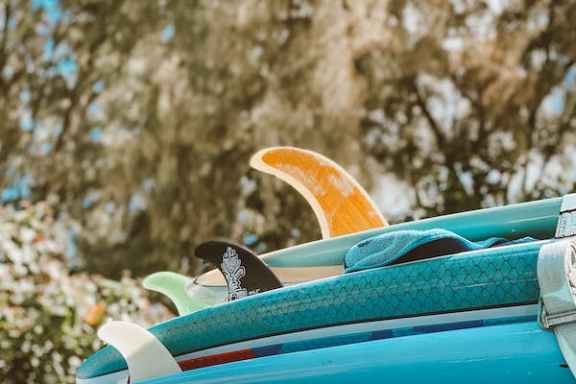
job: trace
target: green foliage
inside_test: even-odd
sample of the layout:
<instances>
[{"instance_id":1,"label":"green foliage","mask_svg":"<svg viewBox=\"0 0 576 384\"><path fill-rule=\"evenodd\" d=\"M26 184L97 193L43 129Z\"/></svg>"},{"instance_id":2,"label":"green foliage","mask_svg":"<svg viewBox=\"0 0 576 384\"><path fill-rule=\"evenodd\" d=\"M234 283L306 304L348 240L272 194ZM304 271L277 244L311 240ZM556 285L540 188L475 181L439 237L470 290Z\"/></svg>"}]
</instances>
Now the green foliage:
<instances>
[{"instance_id":1,"label":"green foliage","mask_svg":"<svg viewBox=\"0 0 576 384\"><path fill-rule=\"evenodd\" d=\"M294 0L190 1L56 0L59 17L30 1L7 0L0 4L0 176L0 188L28 177L33 201L52 199L58 202L58 212L74 219L79 225L80 254L85 269L116 277L129 267L136 277L161 268L196 273L193 249L199 242L218 235L242 241L247 234L256 239L255 248L264 251L319 238L318 226L305 202L284 185L248 169L249 154L264 146L286 144L316 149L343 164L377 196L385 215L396 221L556 195L575 188L574 160L576 117L576 65L576 2L543 0L498 2L470 1L363 0L351 1Z\"/></svg>"},{"instance_id":2,"label":"green foliage","mask_svg":"<svg viewBox=\"0 0 576 384\"><path fill-rule=\"evenodd\" d=\"M415 216L431 216L470 209L555 196L574 190L576 186L574 152L576 120L576 58L575 31L569 20L576 15L576 3L568 1L434 2L399 1L389 8L389 19L396 21L392 30L396 41L358 57L358 67L370 83L367 110L362 123L364 147L381 165L409 184Z\"/></svg>"},{"instance_id":3,"label":"green foliage","mask_svg":"<svg viewBox=\"0 0 576 384\"><path fill-rule=\"evenodd\" d=\"M73 383L75 369L84 358L102 345L95 335L96 328L105 318L126 319L142 324L150 324L166 318L169 314L164 306L150 304L138 282L126 276L119 283L94 275L68 273L63 254L67 232L62 223L53 219L53 212L47 204L39 203L21 210L5 207L0 212L0 382L5 383Z\"/></svg>"}]
</instances>

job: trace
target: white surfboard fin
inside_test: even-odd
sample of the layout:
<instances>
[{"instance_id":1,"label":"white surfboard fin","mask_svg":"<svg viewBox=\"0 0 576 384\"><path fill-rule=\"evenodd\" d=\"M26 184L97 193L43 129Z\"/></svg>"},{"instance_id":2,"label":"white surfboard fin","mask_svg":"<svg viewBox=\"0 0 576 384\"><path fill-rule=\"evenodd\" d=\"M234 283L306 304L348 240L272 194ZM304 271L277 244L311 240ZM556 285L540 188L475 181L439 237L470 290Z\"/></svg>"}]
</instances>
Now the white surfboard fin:
<instances>
[{"instance_id":1,"label":"white surfboard fin","mask_svg":"<svg viewBox=\"0 0 576 384\"><path fill-rule=\"evenodd\" d=\"M119 321L112 321L101 327L98 332L98 337L118 350L127 362L130 378L130 382L135 382L165 376L176 374L182 372L181 368L168 350L152 333L140 326L132 323Z\"/></svg>"}]
</instances>

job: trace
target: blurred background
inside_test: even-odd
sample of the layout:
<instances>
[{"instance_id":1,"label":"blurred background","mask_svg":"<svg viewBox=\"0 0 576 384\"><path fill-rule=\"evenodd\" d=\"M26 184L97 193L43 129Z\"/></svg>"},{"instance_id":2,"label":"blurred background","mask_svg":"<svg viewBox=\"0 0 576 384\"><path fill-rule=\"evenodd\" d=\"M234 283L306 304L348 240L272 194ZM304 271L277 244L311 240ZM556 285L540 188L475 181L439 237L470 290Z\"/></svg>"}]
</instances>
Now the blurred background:
<instances>
[{"instance_id":1,"label":"blurred background","mask_svg":"<svg viewBox=\"0 0 576 384\"><path fill-rule=\"evenodd\" d=\"M311 209L294 190L273 178L249 169L248 160L257 149L273 145L291 145L317 150L340 163L360 180L392 223L473 209L561 195L576 189L576 1L560 0L237 0L0 0L0 377L4 383L72 383L74 368L99 345L94 332L105 318L130 319L144 325L171 317L173 309L140 289L139 278L161 269L196 275L203 267L192 256L197 243L215 237L227 237L263 252L320 238L320 233Z\"/></svg>"}]
</instances>

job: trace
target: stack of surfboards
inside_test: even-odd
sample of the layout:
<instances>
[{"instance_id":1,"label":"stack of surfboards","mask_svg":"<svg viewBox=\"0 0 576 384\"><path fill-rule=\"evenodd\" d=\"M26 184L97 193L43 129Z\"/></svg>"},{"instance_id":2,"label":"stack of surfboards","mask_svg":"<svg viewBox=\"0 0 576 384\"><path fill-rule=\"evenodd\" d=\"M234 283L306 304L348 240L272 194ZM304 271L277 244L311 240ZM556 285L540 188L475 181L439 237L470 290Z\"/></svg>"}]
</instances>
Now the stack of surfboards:
<instances>
[{"instance_id":1,"label":"stack of surfboards","mask_svg":"<svg viewBox=\"0 0 576 384\"><path fill-rule=\"evenodd\" d=\"M193 279L163 271L146 279L146 285L171 297L181 315L147 330L131 323L109 322L98 333L109 345L88 358L77 371L77 384L148 383L315 383L388 382L418 383L425 381L448 383L528 382L574 383L574 348L576 337L576 302L574 298L576 251L570 236L574 235L576 202L574 194L565 197L468 212L389 226L361 187L337 165L312 152L283 147L264 150L254 157L252 164L293 184L312 205L322 227L323 239L260 256L263 264L279 277L273 290L253 292L249 289L237 296L245 275L234 251L226 250L227 267ZM342 273L344 255L354 244L378 234L409 229L427 229L445 228L474 241L496 236L512 239L531 236L542 240L450 255L352 273Z\"/></svg>"}]
</instances>

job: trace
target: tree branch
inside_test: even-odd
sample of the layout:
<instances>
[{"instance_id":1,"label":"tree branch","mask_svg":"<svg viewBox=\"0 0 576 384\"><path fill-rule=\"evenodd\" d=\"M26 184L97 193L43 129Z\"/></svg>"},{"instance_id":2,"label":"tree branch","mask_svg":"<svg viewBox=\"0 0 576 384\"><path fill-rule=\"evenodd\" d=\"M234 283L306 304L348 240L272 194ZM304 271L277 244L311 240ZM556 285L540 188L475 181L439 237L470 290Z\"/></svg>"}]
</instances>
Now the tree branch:
<instances>
[{"instance_id":1,"label":"tree branch","mask_svg":"<svg viewBox=\"0 0 576 384\"><path fill-rule=\"evenodd\" d=\"M417 99L417 104L420 109L428 122L431 129L435 137L437 143L439 147L444 147L447 141L439 125L430 112L425 102L415 81L415 79L411 84Z\"/></svg>"},{"instance_id":2,"label":"tree branch","mask_svg":"<svg viewBox=\"0 0 576 384\"><path fill-rule=\"evenodd\" d=\"M7 60L7 55L6 50L8 39L9 31L9 27L12 10L10 1L5 3L4 10L4 23L2 33L2 38L0 42L0 73L2 73ZM2 77L0 75L0 81L2 81Z\"/></svg>"}]
</instances>

